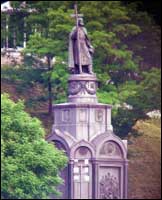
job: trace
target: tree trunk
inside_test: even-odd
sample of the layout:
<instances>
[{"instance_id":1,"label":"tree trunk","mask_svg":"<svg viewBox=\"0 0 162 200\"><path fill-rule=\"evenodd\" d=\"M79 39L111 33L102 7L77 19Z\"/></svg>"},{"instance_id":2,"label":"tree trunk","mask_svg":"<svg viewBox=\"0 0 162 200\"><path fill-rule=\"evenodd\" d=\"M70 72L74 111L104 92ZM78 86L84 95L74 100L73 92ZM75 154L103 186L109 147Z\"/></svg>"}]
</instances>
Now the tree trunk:
<instances>
[{"instance_id":1,"label":"tree trunk","mask_svg":"<svg viewBox=\"0 0 162 200\"><path fill-rule=\"evenodd\" d=\"M16 30L14 28L13 37L13 45L14 49L16 49L16 45L17 47L16 42Z\"/></svg>"},{"instance_id":2,"label":"tree trunk","mask_svg":"<svg viewBox=\"0 0 162 200\"><path fill-rule=\"evenodd\" d=\"M7 14L6 16L6 49L10 48L9 47L9 39L8 35L9 29L9 24L8 26L9 22L9 18Z\"/></svg>"},{"instance_id":3,"label":"tree trunk","mask_svg":"<svg viewBox=\"0 0 162 200\"><path fill-rule=\"evenodd\" d=\"M49 100L48 108L48 112L50 116L52 113L52 87L50 74L49 73L48 82L48 102ZM47 57L48 65L48 71L50 72L52 68L51 61L51 57Z\"/></svg>"},{"instance_id":4,"label":"tree trunk","mask_svg":"<svg viewBox=\"0 0 162 200\"><path fill-rule=\"evenodd\" d=\"M24 27L23 40L23 47L26 48L26 42L27 36L26 29L27 25L25 20L25 16L24 19Z\"/></svg>"}]
</instances>

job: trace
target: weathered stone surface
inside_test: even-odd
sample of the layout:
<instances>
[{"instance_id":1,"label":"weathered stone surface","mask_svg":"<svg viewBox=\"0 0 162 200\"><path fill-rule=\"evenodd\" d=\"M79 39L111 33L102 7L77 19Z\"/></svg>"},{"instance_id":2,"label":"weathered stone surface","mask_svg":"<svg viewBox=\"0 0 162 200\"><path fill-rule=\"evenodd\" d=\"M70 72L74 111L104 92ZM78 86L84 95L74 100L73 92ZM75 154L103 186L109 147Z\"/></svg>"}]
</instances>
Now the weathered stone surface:
<instances>
[{"instance_id":1,"label":"weathered stone surface","mask_svg":"<svg viewBox=\"0 0 162 200\"><path fill-rule=\"evenodd\" d=\"M68 82L69 82L68 96L68 100L69 102L82 103L95 103L99 102L97 100L96 94L97 86L97 79L95 75L85 74L78 74L73 75L70 75Z\"/></svg>"},{"instance_id":2,"label":"weathered stone surface","mask_svg":"<svg viewBox=\"0 0 162 200\"><path fill-rule=\"evenodd\" d=\"M111 122L111 110L112 106L110 105L98 103L96 95L97 85L97 80L95 75L85 74L76 74L74 75L70 75L69 80L69 94L67 103L53 105L54 118L54 122L51 135L46 139L49 141L53 141L58 147L64 150L69 158L69 163L67 168L61 173L66 185L59 187L60 191L63 191L62 198L77 199L122 199L127 198L127 146L126 141L123 141L113 133L113 128ZM67 185L67 180L69 181Z\"/></svg>"},{"instance_id":3,"label":"weathered stone surface","mask_svg":"<svg viewBox=\"0 0 162 200\"><path fill-rule=\"evenodd\" d=\"M53 106L54 112L54 122L53 127L54 129L58 129L61 131L65 131L72 135L72 136L78 140L84 139L89 141L91 138L99 134L108 130L112 130L111 119L111 107L110 105L102 104L96 104L70 103L66 103L64 104L55 105Z\"/></svg>"},{"instance_id":4,"label":"weathered stone surface","mask_svg":"<svg viewBox=\"0 0 162 200\"><path fill-rule=\"evenodd\" d=\"M59 188L63 193L61 198L68 199L123 199L127 198L127 146L125 141L123 141L113 133L113 128L111 122L111 105L98 103L96 94L97 88L97 80L96 76L92 71L92 63L87 60L85 64L81 58L82 55L86 56L89 54L85 49L81 49L78 42L77 45L73 45L71 40L71 47L69 53L73 58L70 59L69 69L70 68L74 69L74 74L69 75L68 86L68 103L53 105L54 121L51 134L47 138L48 141L53 141L59 149L63 149L66 153L69 159L68 167L62 172L62 176L65 180L65 184ZM84 38L79 38L77 34L75 39L79 42ZM89 70L85 70L85 66L89 68ZM78 31L80 29L76 29L76 33Z\"/></svg>"},{"instance_id":5,"label":"weathered stone surface","mask_svg":"<svg viewBox=\"0 0 162 200\"><path fill-rule=\"evenodd\" d=\"M127 199L127 163L128 165L127 156L127 151L126 146L120 138L116 136L110 131L100 134L96 136L89 141L82 140L76 141L76 139L68 133L60 133L59 131L53 130L53 133L46 139L49 141L57 141L57 146L65 151L69 158L69 163L68 167L62 173L62 177L64 177L66 184L68 179L70 183L60 187L60 191L63 191L63 195L62 198L77 199ZM58 145L59 143L63 145Z\"/></svg>"}]
</instances>

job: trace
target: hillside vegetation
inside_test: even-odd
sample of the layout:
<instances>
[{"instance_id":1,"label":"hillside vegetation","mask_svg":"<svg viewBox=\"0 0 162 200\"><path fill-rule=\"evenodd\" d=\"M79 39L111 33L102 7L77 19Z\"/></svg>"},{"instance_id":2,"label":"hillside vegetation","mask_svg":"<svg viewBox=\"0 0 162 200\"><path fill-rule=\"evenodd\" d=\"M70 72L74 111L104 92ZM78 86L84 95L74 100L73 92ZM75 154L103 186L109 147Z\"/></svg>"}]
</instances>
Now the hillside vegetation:
<instances>
[{"instance_id":1,"label":"hillside vegetation","mask_svg":"<svg viewBox=\"0 0 162 200\"><path fill-rule=\"evenodd\" d=\"M128 190L129 198L134 199L161 199L161 121L158 119L151 119L153 120L139 121L137 122L134 128L137 130L140 136L136 137L133 137L133 136L129 138L130 145L128 145L129 172L129 186Z\"/></svg>"},{"instance_id":2,"label":"hillside vegetation","mask_svg":"<svg viewBox=\"0 0 162 200\"><path fill-rule=\"evenodd\" d=\"M128 142L128 147L129 171L128 194L130 199L139 199L143 198L150 199L157 198L155 199L160 199L161 195L161 184L160 179L161 173L161 153L160 149L161 137L161 124L160 119L152 119L143 121L137 121L133 129L137 131L133 134L127 136ZM18 84L12 84L8 82L3 80L1 85L1 89L2 93L5 92L9 93L11 98L15 101L19 99L24 99L26 103L35 96L41 96L43 89L40 85L36 85L32 88L25 90L21 93L17 92L16 89L18 86ZM52 126L52 117L49 117L47 112L48 104L47 102L42 103L41 101L37 100L35 107L29 107L25 109L33 116L35 116L42 120L41 121L46 129L46 134L50 133Z\"/></svg>"},{"instance_id":3,"label":"hillside vegetation","mask_svg":"<svg viewBox=\"0 0 162 200\"><path fill-rule=\"evenodd\" d=\"M154 110L161 110L161 95L160 42L161 38L160 35L161 29L147 12L139 11L140 2L130 2L124 3L121 1L105 1L104 4L100 1L78 2L79 13L83 13L85 26L88 31L88 35L95 49L93 61L93 70L96 74L99 82L99 87L97 93L99 102L113 105L112 116L112 122L115 134L123 138L128 138L129 176L129 198L135 199L146 198L160 198L160 143L161 139L160 134L160 120L148 120L147 112ZM22 54L21 64L6 61L1 68L1 93L9 93L11 99L17 101L20 99L24 100L25 110L33 116L39 118L42 122L47 136L51 131L53 121L52 104L62 103L67 101L67 85L69 73L67 65L68 55L68 40L69 34L76 22L70 17L73 12L74 1L26 1L25 6L19 1L12 1L12 6L16 9L22 8L24 13L33 8L37 12L32 12L24 18L21 12L12 15L9 21L9 29L15 33L17 45L21 45L23 43L21 31L27 30L27 45ZM6 17L4 13L1 13L1 41L5 46L5 23ZM13 46L13 39L12 34L9 34L9 45ZM26 22L26 27L22 26L24 19ZM47 61L43 63L39 61L43 59Z\"/></svg>"}]
</instances>

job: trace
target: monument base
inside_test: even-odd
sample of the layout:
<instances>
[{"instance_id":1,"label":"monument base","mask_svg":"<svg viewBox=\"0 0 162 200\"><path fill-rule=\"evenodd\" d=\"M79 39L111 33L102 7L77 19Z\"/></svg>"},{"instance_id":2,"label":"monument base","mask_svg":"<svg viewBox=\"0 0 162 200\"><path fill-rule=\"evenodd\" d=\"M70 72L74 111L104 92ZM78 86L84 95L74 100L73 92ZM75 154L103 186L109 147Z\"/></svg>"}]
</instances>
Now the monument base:
<instances>
[{"instance_id":1,"label":"monument base","mask_svg":"<svg viewBox=\"0 0 162 200\"><path fill-rule=\"evenodd\" d=\"M82 140L83 139L87 141L92 140L90 139L97 135L103 133L107 131L112 131L111 118L111 106L106 104L94 103L65 103L63 104L58 104L53 106L54 112L54 123L53 127L54 129L58 129L63 132L65 131L72 135L72 136L78 140Z\"/></svg>"},{"instance_id":2,"label":"monument base","mask_svg":"<svg viewBox=\"0 0 162 200\"><path fill-rule=\"evenodd\" d=\"M84 74L80 74L70 75L68 82L69 83L69 87L68 94L69 92L68 100L69 102L82 103L97 103L96 91L97 87L97 79L95 74L88 74L82 73Z\"/></svg>"},{"instance_id":3,"label":"monument base","mask_svg":"<svg viewBox=\"0 0 162 200\"><path fill-rule=\"evenodd\" d=\"M60 186L60 191L62 191L62 199L127 199L127 146L126 141L123 141L113 133L113 129L111 123L111 110L112 106L110 105L98 103L96 95L97 85L97 77L93 74L82 74L70 75L68 82L69 82L69 88L68 103L53 105L54 118L54 122L51 135L47 137L47 141L52 141L58 149L64 150L69 159L68 167L62 171L61 175L64 180L65 184L64 186Z\"/></svg>"}]
</instances>

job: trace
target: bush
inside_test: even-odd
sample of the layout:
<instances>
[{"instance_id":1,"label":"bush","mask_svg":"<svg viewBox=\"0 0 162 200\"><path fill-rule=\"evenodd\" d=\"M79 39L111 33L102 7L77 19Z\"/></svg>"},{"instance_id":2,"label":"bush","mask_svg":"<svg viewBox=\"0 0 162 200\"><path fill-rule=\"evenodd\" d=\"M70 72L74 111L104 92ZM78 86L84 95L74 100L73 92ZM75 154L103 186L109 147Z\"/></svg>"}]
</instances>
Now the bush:
<instances>
[{"instance_id":1,"label":"bush","mask_svg":"<svg viewBox=\"0 0 162 200\"><path fill-rule=\"evenodd\" d=\"M15 103L8 98L8 95L4 94L0 96L2 101L1 108L2 106L1 117L1 141L2 145L1 156L2 156L1 163L2 161L1 170L1 199L48 199L49 194L58 194L56 187L61 183L61 179L59 176L59 171L66 165L67 159L63 153L55 148L53 144L49 144L44 138L46 133L42 127L41 122L37 118L33 118L29 116L29 114L24 111L24 106L22 102Z\"/></svg>"}]
</instances>

